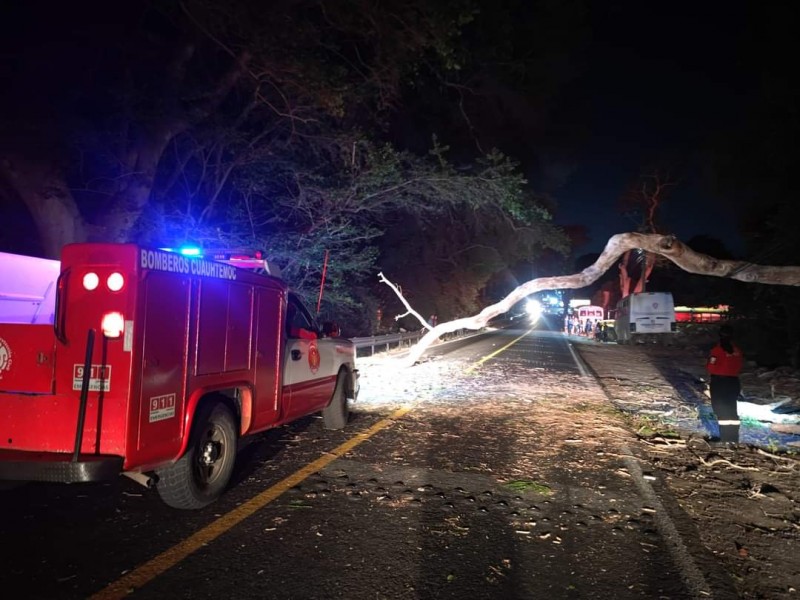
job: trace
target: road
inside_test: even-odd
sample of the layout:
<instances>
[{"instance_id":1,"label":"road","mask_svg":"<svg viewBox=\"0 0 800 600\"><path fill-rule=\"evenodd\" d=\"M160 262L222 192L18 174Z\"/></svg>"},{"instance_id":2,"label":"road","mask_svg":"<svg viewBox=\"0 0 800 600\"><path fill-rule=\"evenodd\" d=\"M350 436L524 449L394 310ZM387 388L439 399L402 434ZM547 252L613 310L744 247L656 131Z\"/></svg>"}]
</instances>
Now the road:
<instances>
[{"instance_id":1,"label":"road","mask_svg":"<svg viewBox=\"0 0 800 600\"><path fill-rule=\"evenodd\" d=\"M213 506L197 512L178 512L163 505L156 494L123 477L114 483L66 486L34 484L0 492L3 565L0 584L29 598L83 598L87 597L186 598L659 598L704 597L708 584L682 550L682 542L653 495L625 444L625 433L602 411L607 402L598 386L582 372L562 335L542 330L506 329L438 348L427 362L403 373L379 362L363 366L364 389L345 431L325 432L319 419L309 418L259 437L242 448L232 488Z\"/></svg>"}]
</instances>

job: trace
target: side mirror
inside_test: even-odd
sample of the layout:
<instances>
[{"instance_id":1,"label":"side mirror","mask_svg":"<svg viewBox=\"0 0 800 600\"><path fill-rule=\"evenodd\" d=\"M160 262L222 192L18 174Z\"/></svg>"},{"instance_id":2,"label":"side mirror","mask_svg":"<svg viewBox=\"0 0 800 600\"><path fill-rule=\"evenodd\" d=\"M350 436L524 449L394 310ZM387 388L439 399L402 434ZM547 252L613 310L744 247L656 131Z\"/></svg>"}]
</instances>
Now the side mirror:
<instances>
[{"instance_id":1,"label":"side mirror","mask_svg":"<svg viewBox=\"0 0 800 600\"><path fill-rule=\"evenodd\" d=\"M341 333L339 326L335 323L331 322L324 322L322 328L322 332L324 337L340 337Z\"/></svg>"}]
</instances>

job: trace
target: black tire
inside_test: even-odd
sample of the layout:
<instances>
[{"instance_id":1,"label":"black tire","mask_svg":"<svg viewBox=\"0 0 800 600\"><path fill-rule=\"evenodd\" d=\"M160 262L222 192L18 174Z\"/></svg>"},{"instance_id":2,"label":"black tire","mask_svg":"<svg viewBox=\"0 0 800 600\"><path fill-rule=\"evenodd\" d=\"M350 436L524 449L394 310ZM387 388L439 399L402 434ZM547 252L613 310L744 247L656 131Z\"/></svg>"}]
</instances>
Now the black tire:
<instances>
[{"instance_id":1,"label":"black tire","mask_svg":"<svg viewBox=\"0 0 800 600\"><path fill-rule=\"evenodd\" d=\"M198 411L192 429L189 445L185 453L177 462L170 466L157 471L158 479L156 487L161 498L169 506L180 509L200 509L212 503L222 494L230 480L235 462L237 447L237 432L234 418L227 406L221 402L213 402L202 406Z\"/></svg>"},{"instance_id":2,"label":"black tire","mask_svg":"<svg viewBox=\"0 0 800 600\"><path fill-rule=\"evenodd\" d=\"M327 407L322 411L323 423L325 429L336 430L344 428L348 422L349 416L349 404L347 390L347 373L343 371L338 375L336 384L331 401Z\"/></svg>"}]
</instances>

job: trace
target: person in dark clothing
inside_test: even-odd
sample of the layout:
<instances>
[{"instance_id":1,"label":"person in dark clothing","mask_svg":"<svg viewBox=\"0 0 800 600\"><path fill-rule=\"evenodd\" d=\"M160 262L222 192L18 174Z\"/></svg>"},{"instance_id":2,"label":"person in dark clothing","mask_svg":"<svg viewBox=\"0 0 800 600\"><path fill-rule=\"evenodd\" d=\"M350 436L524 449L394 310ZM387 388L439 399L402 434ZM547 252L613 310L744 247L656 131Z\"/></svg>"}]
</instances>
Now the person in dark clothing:
<instances>
[{"instance_id":1,"label":"person in dark clothing","mask_svg":"<svg viewBox=\"0 0 800 600\"><path fill-rule=\"evenodd\" d=\"M739 376L743 363L743 356L741 350L732 340L732 331L729 326L725 325L719 329L719 342L713 347L707 360L707 370L710 376L710 392L712 408L718 420L720 433L720 441L724 443L733 442L738 444L740 423L737 406L737 400L741 390Z\"/></svg>"}]
</instances>

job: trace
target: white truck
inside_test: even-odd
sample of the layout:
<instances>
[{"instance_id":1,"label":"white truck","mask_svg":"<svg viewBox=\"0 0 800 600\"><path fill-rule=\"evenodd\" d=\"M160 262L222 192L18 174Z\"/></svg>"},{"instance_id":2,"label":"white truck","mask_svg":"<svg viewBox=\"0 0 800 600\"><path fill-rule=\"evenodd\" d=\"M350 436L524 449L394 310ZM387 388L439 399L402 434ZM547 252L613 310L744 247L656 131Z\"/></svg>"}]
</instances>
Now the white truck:
<instances>
[{"instance_id":1,"label":"white truck","mask_svg":"<svg viewBox=\"0 0 800 600\"><path fill-rule=\"evenodd\" d=\"M658 341L652 336L668 336L677 330L673 297L670 292L641 292L631 294L621 299L617 305L615 329L618 343L623 344L639 342Z\"/></svg>"}]
</instances>

